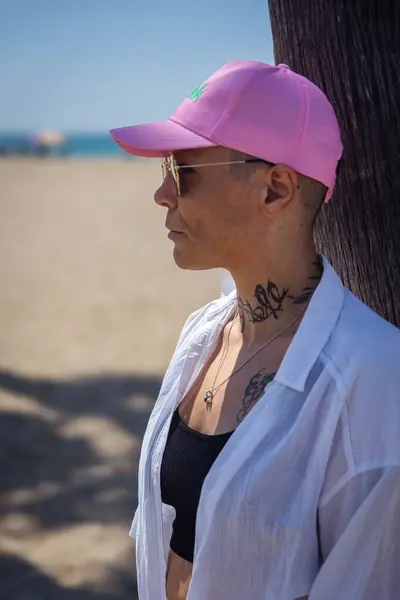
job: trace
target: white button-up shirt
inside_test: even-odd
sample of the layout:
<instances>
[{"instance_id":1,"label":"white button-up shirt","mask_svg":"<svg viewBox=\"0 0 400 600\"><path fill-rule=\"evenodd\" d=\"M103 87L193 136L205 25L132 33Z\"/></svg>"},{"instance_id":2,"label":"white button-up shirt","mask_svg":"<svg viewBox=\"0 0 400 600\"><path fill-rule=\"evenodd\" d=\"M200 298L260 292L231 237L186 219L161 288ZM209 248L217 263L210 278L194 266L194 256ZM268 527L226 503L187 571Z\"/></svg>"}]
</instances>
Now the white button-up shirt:
<instances>
[{"instance_id":1,"label":"white button-up shirt","mask_svg":"<svg viewBox=\"0 0 400 600\"><path fill-rule=\"evenodd\" d=\"M324 258L324 273L297 332L272 383L259 401L233 434L214 463L204 482L197 514L193 572L187 600L291 600L308 595L310 600L394 600L400 597L400 331L375 314L346 289L329 263ZM166 563L175 510L162 503L160 491L160 466L173 412L213 349L224 326L236 308L236 291L196 311L186 322L149 421L142 446L139 470L139 502L131 532L136 541L137 577L140 600L165 600Z\"/></svg>"}]
</instances>

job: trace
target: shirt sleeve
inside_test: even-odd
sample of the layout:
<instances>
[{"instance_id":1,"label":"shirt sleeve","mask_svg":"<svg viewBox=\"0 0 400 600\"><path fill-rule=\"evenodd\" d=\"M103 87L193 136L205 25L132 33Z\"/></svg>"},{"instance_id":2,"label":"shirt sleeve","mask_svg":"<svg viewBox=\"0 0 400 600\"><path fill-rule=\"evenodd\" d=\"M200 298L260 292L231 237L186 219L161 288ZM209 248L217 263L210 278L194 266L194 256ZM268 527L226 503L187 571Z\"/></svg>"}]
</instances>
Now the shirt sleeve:
<instances>
[{"instance_id":1,"label":"shirt sleeve","mask_svg":"<svg viewBox=\"0 0 400 600\"><path fill-rule=\"evenodd\" d=\"M129 534L133 539L136 539L137 535L137 528L139 511L138 510L138 506L135 510L135 511Z\"/></svg>"},{"instance_id":2,"label":"shirt sleeve","mask_svg":"<svg viewBox=\"0 0 400 600\"><path fill-rule=\"evenodd\" d=\"M174 355L171 360L170 364L164 377L164 381L167 377L168 373L176 367L174 360L181 347L185 342L188 335L192 334L194 329L200 324L206 314L218 300L214 300L192 313L187 319L180 334ZM134 515L129 534L133 539L137 539L137 534L139 523L140 513L139 506L137 506ZM163 386L161 389L152 411L149 421L146 428L145 438L149 424L152 418L159 410L160 399L163 399L162 394ZM139 500L141 496L140 483L139 485ZM141 460L142 458L142 451L141 453Z\"/></svg>"},{"instance_id":3,"label":"shirt sleeve","mask_svg":"<svg viewBox=\"0 0 400 600\"><path fill-rule=\"evenodd\" d=\"M309 600L394 600L400 597L400 465L367 469L352 476L319 510L319 528L321 552L323 563L309 595Z\"/></svg>"}]
</instances>

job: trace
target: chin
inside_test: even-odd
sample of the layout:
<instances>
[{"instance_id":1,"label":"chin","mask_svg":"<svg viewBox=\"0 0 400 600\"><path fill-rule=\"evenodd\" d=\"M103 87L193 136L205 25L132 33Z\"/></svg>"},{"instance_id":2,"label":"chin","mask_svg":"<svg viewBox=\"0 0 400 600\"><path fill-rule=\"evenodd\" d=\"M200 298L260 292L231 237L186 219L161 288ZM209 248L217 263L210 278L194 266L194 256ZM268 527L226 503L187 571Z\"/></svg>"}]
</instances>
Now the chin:
<instances>
[{"instance_id":1,"label":"chin","mask_svg":"<svg viewBox=\"0 0 400 600\"><path fill-rule=\"evenodd\" d=\"M175 247L173 253L173 257L176 265L180 268L184 270L209 270L217 267L215 264L208 264L204 259L204 257L197 257L189 252L185 252L180 250Z\"/></svg>"}]
</instances>

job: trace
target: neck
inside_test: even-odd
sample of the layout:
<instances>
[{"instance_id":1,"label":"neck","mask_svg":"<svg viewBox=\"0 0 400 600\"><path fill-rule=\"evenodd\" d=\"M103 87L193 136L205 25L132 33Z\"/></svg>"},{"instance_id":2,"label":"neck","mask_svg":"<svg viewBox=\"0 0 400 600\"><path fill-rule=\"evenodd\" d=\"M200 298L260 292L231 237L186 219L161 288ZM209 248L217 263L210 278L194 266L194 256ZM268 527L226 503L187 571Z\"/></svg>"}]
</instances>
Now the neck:
<instances>
[{"instance_id":1,"label":"neck","mask_svg":"<svg viewBox=\"0 0 400 600\"><path fill-rule=\"evenodd\" d=\"M237 288L239 317L237 327L240 331L239 335L242 339L243 344L248 345L256 344L267 337L272 336L286 327L298 317L303 314L321 278L323 268L321 260L313 246L308 251L300 256L283 256L279 263L265 260L232 274Z\"/></svg>"}]
</instances>

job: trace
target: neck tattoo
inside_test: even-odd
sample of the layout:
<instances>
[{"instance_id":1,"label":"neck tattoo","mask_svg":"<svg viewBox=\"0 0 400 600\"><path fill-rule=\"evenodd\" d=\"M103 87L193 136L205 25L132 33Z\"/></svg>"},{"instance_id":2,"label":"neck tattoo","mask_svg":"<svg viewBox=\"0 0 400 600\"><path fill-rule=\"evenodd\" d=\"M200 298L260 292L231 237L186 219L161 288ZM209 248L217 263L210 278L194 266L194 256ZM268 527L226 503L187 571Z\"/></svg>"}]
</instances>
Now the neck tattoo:
<instances>
[{"instance_id":1,"label":"neck tattoo","mask_svg":"<svg viewBox=\"0 0 400 600\"><path fill-rule=\"evenodd\" d=\"M301 289L299 294L295 295L291 295L288 288L279 289L276 284L268 280L267 285L258 284L255 288L254 296L256 300L256 305L252 306L248 300L244 301L238 296L238 310L240 318L242 334L245 329L246 320L250 323L259 323L265 321L272 316L275 320L281 317L284 309L284 302L287 298L294 304L305 304L309 302L321 278L323 270L323 266L322 259L318 256L318 260L314 263L315 271L309 278L310 284Z\"/></svg>"}]
</instances>

